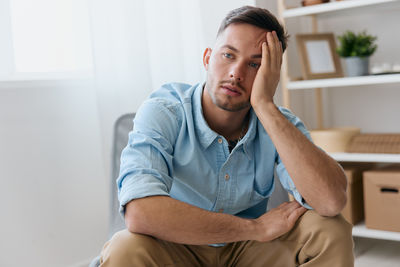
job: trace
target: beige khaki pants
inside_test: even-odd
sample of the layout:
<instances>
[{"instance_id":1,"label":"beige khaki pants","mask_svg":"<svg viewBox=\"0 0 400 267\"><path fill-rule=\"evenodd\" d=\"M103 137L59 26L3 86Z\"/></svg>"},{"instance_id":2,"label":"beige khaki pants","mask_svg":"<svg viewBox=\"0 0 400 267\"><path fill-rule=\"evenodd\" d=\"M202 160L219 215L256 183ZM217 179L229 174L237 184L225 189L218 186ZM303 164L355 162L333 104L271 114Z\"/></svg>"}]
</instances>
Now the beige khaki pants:
<instances>
[{"instance_id":1,"label":"beige khaki pants","mask_svg":"<svg viewBox=\"0 0 400 267\"><path fill-rule=\"evenodd\" d=\"M307 211L296 223L293 229L279 238L269 242L246 241L230 243L223 247L212 247L205 245L185 245L168 242L144 235L131 233L127 230L120 231L113 236L111 240L106 243L101 254L101 267L131 267L174 266L185 267L198 266L215 267L219 266L256 267L260 266L277 267L303 266L330 267L354 267L352 231L352 226L344 220L341 215L334 217L323 217L312 211Z\"/></svg>"}]
</instances>

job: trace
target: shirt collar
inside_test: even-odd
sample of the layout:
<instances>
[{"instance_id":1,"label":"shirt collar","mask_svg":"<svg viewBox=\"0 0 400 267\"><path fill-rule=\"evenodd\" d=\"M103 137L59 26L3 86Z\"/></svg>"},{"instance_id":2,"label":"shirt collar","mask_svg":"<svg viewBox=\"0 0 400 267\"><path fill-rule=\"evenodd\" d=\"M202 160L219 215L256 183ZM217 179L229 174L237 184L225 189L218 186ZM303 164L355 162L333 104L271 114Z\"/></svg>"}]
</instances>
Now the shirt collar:
<instances>
[{"instance_id":1,"label":"shirt collar","mask_svg":"<svg viewBox=\"0 0 400 267\"><path fill-rule=\"evenodd\" d=\"M197 88L195 89L193 103L193 111L195 123L195 128L200 142L204 148L208 148L218 135L217 133L212 130L211 129L208 125L204 118L203 114L202 103L202 96L203 90L205 83L201 84L198 84Z\"/></svg>"},{"instance_id":2,"label":"shirt collar","mask_svg":"<svg viewBox=\"0 0 400 267\"><path fill-rule=\"evenodd\" d=\"M202 102L202 96L205 83L201 84L198 84L193 96L193 111L195 123L195 128L200 142L205 149L209 147L212 143L219 135L210 128L205 120L203 115ZM251 107L250 111L249 125L248 130L246 134L239 142L236 146L243 144L243 148L246 154L251 161L252 157L252 152L251 141L255 138L257 125L257 117L252 108Z\"/></svg>"}]
</instances>

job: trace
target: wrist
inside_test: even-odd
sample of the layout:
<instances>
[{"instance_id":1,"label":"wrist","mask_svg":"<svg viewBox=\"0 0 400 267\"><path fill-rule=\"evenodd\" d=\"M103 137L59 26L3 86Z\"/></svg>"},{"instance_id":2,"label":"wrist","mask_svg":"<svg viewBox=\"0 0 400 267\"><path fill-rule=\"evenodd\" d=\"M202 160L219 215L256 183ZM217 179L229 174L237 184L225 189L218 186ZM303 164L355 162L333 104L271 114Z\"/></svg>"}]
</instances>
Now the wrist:
<instances>
[{"instance_id":1,"label":"wrist","mask_svg":"<svg viewBox=\"0 0 400 267\"><path fill-rule=\"evenodd\" d=\"M277 110L277 108L275 104L272 99L260 99L256 101L252 105L253 108L257 115L258 114L266 112L273 112Z\"/></svg>"},{"instance_id":2,"label":"wrist","mask_svg":"<svg viewBox=\"0 0 400 267\"><path fill-rule=\"evenodd\" d=\"M235 227L236 228L233 233L236 237L238 241L256 240L259 232L259 227L257 222L256 219L248 219L236 217L239 220Z\"/></svg>"},{"instance_id":3,"label":"wrist","mask_svg":"<svg viewBox=\"0 0 400 267\"><path fill-rule=\"evenodd\" d=\"M256 219L252 219L248 220L249 225L247 229L248 229L248 236L247 240L251 240L255 241L262 242L266 239L265 234L266 234L266 230L262 222L263 221L258 218Z\"/></svg>"}]
</instances>

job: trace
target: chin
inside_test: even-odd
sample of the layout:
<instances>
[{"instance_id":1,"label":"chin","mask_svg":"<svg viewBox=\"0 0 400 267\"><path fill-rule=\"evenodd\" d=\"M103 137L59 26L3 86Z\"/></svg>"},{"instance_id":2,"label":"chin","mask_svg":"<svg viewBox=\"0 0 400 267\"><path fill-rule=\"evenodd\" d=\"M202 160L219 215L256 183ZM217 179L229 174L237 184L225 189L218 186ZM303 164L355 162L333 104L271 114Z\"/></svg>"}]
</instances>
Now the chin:
<instances>
[{"instance_id":1,"label":"chin","mask_svg":"<svg viewBox=\"0 0 400 267\"><path fill-rule=\"evenodd\" d=\"M221 103L218 101L214 104L220 108L226 111L232 112L236 112L241 111L247 109L248 109L251 107L250 102L246 102L234 104L228 103Z\"/></svg>"}]
</instances>

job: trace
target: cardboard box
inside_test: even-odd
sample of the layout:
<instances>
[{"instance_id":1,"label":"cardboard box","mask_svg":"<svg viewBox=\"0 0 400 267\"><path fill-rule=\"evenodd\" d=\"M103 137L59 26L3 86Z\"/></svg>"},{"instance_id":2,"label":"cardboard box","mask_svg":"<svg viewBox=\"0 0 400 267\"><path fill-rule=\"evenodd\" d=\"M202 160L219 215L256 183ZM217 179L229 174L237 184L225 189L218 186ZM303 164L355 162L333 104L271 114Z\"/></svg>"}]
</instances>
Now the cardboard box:
<instances>
[{"instance_id":1,"label":"cardboard box","mask_svg":"<svg viewBox=\"0 0 400 267\"><path fill-rule=\"evenodd\" d=\"M347 221L353 225L363 220L364 218L364 212L363 189L363 182L362 175L363 171L370 169L375 165L367 163L341 163L342 166L347 177L348 186L347 187L347 201L346 205L342 211L342 214Z\"/></svg>"},{"instance_id":2,"label":"cardboard box","mask_svg":"<svg viewBox=\"0 0 400 267\"><path fill-rule=\"evenodd\" d=\"M364 172L363 182L364 184L364 195L365 217L365 222L367 228L400 232L400 165L393 165L380 169L372 170Z\"/></svg>"}]
</instances>

